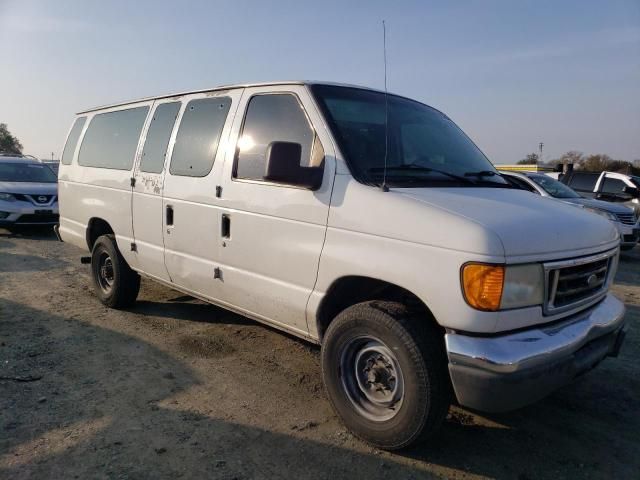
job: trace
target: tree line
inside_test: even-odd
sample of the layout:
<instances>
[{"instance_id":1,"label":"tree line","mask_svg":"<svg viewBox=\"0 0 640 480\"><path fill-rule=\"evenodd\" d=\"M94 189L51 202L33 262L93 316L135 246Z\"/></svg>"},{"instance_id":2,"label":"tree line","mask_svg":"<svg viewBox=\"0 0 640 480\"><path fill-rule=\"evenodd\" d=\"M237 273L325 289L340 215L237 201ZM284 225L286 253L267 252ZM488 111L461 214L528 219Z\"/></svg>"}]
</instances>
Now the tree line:
<instances>
[{"instance_id":1,"label":"tree line","mask_svg":"<svg viewBox=\"0 0 640 480\"><path fill-rule=\"evenodd\" d=\"M23 146L15 136L11 134L8 128L6 123L0 123L0 152L12 154L22 154Z\"/></svg>"},{"instance_id":2,"label":"tree line","mask_svg":"<svg viewBox=\"0 0 640 480\"><path fill-rule=\"evenodd\" d=\"M519 164L534 164L547 167L555 167L562 164L573 164L576 169L599 172L606 171L618 172L633 175L640 175L640 159L636 159L630 162L628 161L614 159L605 154L587 154L577 151L568 151L558 158L545 162L539 162L539 155L535 153L528 154L525 158L517 162Z\"/></svg>"}]
</instances>

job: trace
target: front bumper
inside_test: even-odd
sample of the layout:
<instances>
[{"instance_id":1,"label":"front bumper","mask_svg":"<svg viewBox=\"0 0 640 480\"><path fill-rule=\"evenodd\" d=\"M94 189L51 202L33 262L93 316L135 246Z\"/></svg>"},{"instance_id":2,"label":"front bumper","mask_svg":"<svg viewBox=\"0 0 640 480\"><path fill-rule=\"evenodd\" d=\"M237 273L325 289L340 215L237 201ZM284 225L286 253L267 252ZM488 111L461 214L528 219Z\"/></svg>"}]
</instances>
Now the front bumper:
<instances>
[{"instance_id":1,"label":"front bumper","mask_svg":"<svg viewBox=\"0 0 640 480\"><path fill-rule=\"evenodd\" d=\"M593 367L607 356L616 356L619 350L625 334L624 315L625 311L624 304L609 293L602 302L587 310L552 325L530 329L494 337L480 337L451 333L445 334L445 339L449 362L449 370L454 390L460 405L489 413L516 409L539 400Z\"/></svg>"},{"instance_id":2,"label":"front bumper","mask_svg":"<svg viewBox=\"0 0 640 480\"><path fill-rule=\"evenodd\" d=\"M620 234L621 242L621 247L628 247L633 246L638 242L640 235L640 227L638 224L634 225L629 225L616 222L616 225Z\"/></svg>"},{"instance_id":3,"label":"front bumper","mask_svg":"<svg viewBox=\"0 0 640 480\"><path fill-rule=\"evenodd\" d=\"M17 202L0 202L0 227L4 226L23 225L54 225L58 223L59 213L57 201L50 205L35 206L27 202Z\"/></svg>"}]
</instances>

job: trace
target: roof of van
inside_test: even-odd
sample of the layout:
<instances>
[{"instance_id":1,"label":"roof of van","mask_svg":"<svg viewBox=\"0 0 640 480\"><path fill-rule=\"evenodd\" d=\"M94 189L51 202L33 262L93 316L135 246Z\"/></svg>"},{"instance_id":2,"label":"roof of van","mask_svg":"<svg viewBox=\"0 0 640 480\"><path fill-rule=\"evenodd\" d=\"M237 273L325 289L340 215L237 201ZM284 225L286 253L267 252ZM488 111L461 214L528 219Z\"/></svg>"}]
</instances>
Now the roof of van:
<instances>
[{"instance_id":1,"label":"roof of van","mask_svg":"<svg viewBox=\"0 0 640 480\"><path fill-rule=\"evenodd\" d=\"M295 80L293 81L280 81L226 85L209 88L186 91L142 98L140 99L120 102L94 107L77 112L78 115L100 110L146 101L156 100L166 98L177 97L190 94L208 92L229 90L239 88L243 88L263 86L290 85L308 85L317 84L356 88L374 91L384 93L384 91L364 86L341 83L323 81Z\"/></svg>"}]
</instances>

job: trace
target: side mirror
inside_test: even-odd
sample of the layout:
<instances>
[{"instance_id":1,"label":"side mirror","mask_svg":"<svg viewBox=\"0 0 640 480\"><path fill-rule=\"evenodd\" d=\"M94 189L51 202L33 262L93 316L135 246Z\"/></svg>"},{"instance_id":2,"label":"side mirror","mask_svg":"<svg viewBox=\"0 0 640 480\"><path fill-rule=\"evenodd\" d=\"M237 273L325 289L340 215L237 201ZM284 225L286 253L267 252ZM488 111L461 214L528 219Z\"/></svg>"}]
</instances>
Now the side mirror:
<instances>
[{"instance_id":1,"label":"side mirror","mask_svg":"<svg viewBox=\"0 0 640 480\"><path fill-rule=\"evenodd\" d=\"M630 195L634 198L640 198L640 189L634 187L626 186L623 188L623 192L628 195Z\"/></svg>"},{"instance_id":2,"label":"side mirror","mask_svg":"<svg viewBox=\"0 0 640 480\"><path fill-rule=\"evenodd\" d=\"M302 148L299 143L275 141L269 144L266 154L266 165L264 179L273 182L316 190L321 187L324 169L324 163L317 167L300 167Z\"/></svg>"}]
</instances>

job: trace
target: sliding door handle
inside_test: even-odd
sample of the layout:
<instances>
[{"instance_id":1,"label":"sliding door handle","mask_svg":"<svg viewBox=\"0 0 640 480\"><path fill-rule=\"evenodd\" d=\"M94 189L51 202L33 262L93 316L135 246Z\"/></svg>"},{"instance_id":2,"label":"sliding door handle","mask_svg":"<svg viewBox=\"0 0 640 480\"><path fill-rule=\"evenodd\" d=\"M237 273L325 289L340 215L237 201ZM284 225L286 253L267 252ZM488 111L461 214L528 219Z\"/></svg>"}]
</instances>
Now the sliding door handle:
<instances>
[{"instance_id":1,"label":"sliding door handle","mask_svg":"<svg viewBox=\"0 0 640 480\"><path fill-rule=\"evenodd\" d=\"M166 225L169 226L173 226L174 222L174 213L173 206L169 205L167 205L165 215L166 213Z\"/></svg>"},{"instance_id":2,"label":"sliding door handle","mask_svg":"<svg viewBox=\"0 0 640 480\"><path fill-rule=\"evenodd\" d=\"M224 239L230 239L231 237L231 219L230 215L226 214L222 214L221 221L221 237Z\"/></svg>"}]
</instances>

